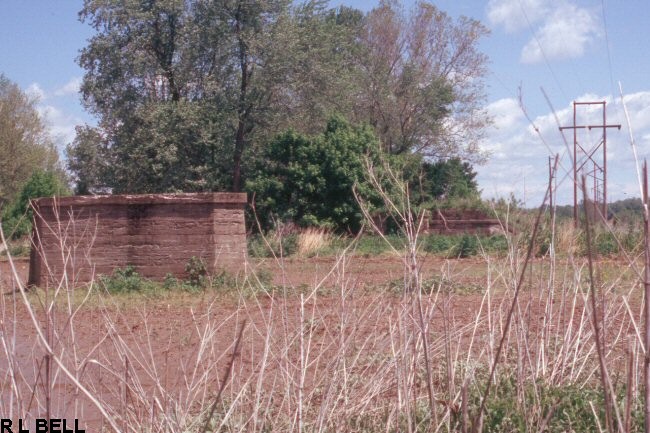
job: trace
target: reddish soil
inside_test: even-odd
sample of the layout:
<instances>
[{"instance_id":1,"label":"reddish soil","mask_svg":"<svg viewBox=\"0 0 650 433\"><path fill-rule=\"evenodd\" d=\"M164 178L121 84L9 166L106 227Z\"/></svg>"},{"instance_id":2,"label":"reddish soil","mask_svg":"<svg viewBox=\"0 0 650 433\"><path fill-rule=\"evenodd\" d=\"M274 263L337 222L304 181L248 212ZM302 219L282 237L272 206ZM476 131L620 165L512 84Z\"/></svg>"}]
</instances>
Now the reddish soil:
<instances>
[{"instance_id":1,"label":"reddish soil","mask_svg":"<svg viewBox=\"0 0 650 433\"><path fill-rule=\"evenodd\" d=\"M190 410L211 401L228 367L238 331L246 324L227 392L228 398L235 398L238 388L253 389L256 376L264 388L276 390L278 382L293 380L300 358L298 349L301 338L307 338L311 352L309 374L305 379L305 390L315 401L324 397L314 392L328 387L333 368L329 362L337 358L343 338L348 351L366 357L390 352L399 312L414 307L393 293L378 291L375 286L402 279L404 266L400 257L355 257L335 267L336 258L289 259L280 264L269 260L255 263L254 267L271 272L274 284L299 288L305 302L302 306L297 292L287 297L260 293L254 299L209 293L179 293L152 299L141 296L123 295L108 299L93 297L80 309L68 308L63 292L53 307L31 295L39 326L64 364L113 414L124 415L131 420L148 419L182 401ZM50 412L54 417L79 418L90 433L106 427L98 411L78 390L56 365L50 365L52 389L49 402L45 391L47 358L26 308L10 294L3 296L0 334L15 335L14 346L0 352L0 416L8 409L15 386L21 391L22 411L41 418ZM441 300L426 299L424 316L437 339L430 342L433 353L444 353L441 336L445 326L440 306L444 302L455 348L466 347L474 331L485 332L490 325L482 323L474 327L479 310L485 307L483 293L471 291L452 295ZM435 258L422 260L422 272L426 278L443 274L465 286L484 285L487 266L482 260L447 261ZM527 322L541 322L545 299L536 299L528 292L522 314ZM369 368L359 362L359 373L369 384L390 374L379 366ZM0 261L0 286L4 294L13 290L7 262ZM27 278L28 261L18 260L17 266L21 279ZM503 311L502 299L492 299L492 308ZM324 290L313 296L308 289L322 283ZM476 343L477 355L489 343L480 339ZM279 398L273 404L286 411L286 401ZM372 390L374 398L385 397L386 390ZM11 365L20 373L12 382ZM81 296L75 294L73 305L78 305ZM417 314L410 317L418 327ZM538 325L531 324L532 333Z\"/></svg>"}]
</instances>

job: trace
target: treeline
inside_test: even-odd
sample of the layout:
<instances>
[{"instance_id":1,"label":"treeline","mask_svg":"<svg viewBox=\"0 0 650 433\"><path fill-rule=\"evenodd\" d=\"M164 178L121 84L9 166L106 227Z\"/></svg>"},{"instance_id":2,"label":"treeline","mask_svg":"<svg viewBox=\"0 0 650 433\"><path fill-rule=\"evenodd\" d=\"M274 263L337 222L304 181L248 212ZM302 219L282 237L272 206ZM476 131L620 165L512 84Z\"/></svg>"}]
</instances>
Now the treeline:
<instances>
[{"instance_id":1,"label":"treeline","mask_svg":"<svg viewBox=\"0 0 650 433\"><path fill-rule=\"evenodd\" d=\"M630 222L637 222L643 220L643 205L641 199L637 198L628 198L610 203L607 205L608 213L608 218L614 218L618 221L627 223ZM561 206L557 206L555 211L558 218L573 218L573 205L563 205ZM582 205L581 203L580 206L579 212L583 213Z\"/></svg>"},{"instance_id":2,"label":"treeline","mask_svg":"<svg viewBox=\"0 0 650 433\"><path fill-rule=\"evenodd\" d=\"M5 236L17 238L29 233L31 220L30 215L26 213L30 197L66 194L68 180L51 137L41 119L36 108L36 100L21 90L19 86L0 73L0 218Z\"/></svg>"},{"instance_id":3,"label":"treeline","mask_svg":"<svg viewBox=\"0 0 650 433\"><path fill-rule=\"evenodd\" d=\"M388 161L405 169L405 178L422 203L433 198L478 194L470 164L484 158L477 147L488 119L483 109L487 58L476 48L488 30L477 21L466 18L453 19L431 3L420 1L407 10L395 1L384 1L367 13L346 7L328 8L325 1L311 1L300 4L284 0L150 1L86 0L79 17L96 31L80 54L79 63L85 72L80 92L85 106L98 120L97 126L78 126L75 141L67 148L68 166L79 195L96 192L133 193L245 190L254 195L267 226L275 218L307 225L324 225L343 230L354 230L361 218L351 189L356 184L363 188L363 165L368 161ZM440 182L441 176L460 180Z\"/></svg>"}]
</instances>

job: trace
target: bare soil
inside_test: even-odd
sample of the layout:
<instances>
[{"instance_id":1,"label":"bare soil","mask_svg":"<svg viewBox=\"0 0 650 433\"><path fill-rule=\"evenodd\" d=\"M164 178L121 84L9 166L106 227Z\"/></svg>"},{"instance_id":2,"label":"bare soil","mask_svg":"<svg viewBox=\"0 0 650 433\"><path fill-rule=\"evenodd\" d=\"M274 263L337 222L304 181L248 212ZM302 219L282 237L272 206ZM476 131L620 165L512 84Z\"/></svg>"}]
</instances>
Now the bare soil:
<instances>
[{"instance_id":1,"label":"bare soil","mask_svg":"<svg viewBox=\"0 0 650 433\"><path fill-rule=\"evenodd\" d=\"M404 279L404 263L399 256L364 257L356 256L337 266L335 257L284 260L281 264L271 260L260 260L250 266L271 274L274 285L306 289L301 291L305 303L301 305L300 296L262 295L247 301L237 297L202 293L182 293L151 299L136 296L113 300L91 300L78 310L71 310L64 304L47 312L42 298L32 298L40 328L46 332L55 352L60 354L68 367L77 365L76 376L117 413L129 410L132 418L151 416L156 411L138 397L145 394L155 396L164 407L166 395L162 390L170 390L187 396L202 392L206 401L213 397L228 366L238 331L246 323L236 367L238 380L258 371L268 329L278 328L276 338L299 335L301 318L309 317L314 346L319 348L320 357L326 358L336 346L335 341L342 336L330 324L340 327L349 319L340 317L344 313L355 317L354 337L367 352L378 353L389 350L390 339L385 338L401 300L396 294L378 303L372 287ZM15 295L8 262L0 260L0 287L4 294L2 331L15 333L14 363L22 372L18 385L24 392L24 400L34 406L28 411L42 418L46 414L80 420L88 432L101 430L105 425L98 411L55 366L51 370L59 373L51 381L53 389L49 403L45 404L44 378L48 359L25 307ZM468 287L485 284L488 265L482 259L445 260L428 256L422 260L422 273L426 279L443 275ZM482 292L468 292L446 297L449 327L469 331L484 303ZM3 350L0 354L0 409L8 406L12 383L7 355ZM296 364L297 351L292 351L269 362L269 369L281 376L288 365ZM543 299L529 304L525 313L534 321L543 316ZM201 391L188 384L188 373L192 371L205 375L206 379ZM324 288L345 287L347 295L325 290L317 298L311 298L309 289L319 285ZM26 280L29 261L21 259L16 264L20 277ZM215 335L209 346L199 354L200 343L208 331ZM435 313L431 325L436 332L443 329L442 314ZM320 380L316 372L308 381L307 387L317 388ZM65 348L75 347L75 353Z\"/></svg>"}]
</instances>

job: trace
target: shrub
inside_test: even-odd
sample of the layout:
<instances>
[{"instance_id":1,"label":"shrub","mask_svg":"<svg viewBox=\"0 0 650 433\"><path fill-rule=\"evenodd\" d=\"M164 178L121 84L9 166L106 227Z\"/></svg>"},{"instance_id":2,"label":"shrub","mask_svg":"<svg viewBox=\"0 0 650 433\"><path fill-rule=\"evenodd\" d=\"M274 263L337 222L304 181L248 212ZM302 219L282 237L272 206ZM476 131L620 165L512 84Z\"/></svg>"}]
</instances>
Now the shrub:
<instances>
[{"instance_id":1,"label":"shrub","mask_svg":"<svg viewBox=\"0 0 650 433\"><path fill-rule=\"evenodd\" d=\"M355 249L355 253L363 255L379 255L388 251L391 250L390 244L397 250L402 250L406 244L406 240L403 236L397 235L386 235L383 237L376 235L369 235L367 236L363 236L359 239Z\"/></svg>"},{"instance_id":2,"label":"shrub","mask_svg":"<svg viewBox=\"0 0 650 433\"><path fill-rule=\"evenodd\" d=\"M17 239L25 236L30 233L32 224L32 211L29 205L31 199L41 197L62 196L69 195L69 191L65 185L64 186L56 173L50 172L36 171L29 179L13 202L9 203L2 213L2 220L5 237L13 239Z\"/></svg>"},{"instance_id":3,"label":"shrub","mask_svg":"<svg viewBox=\"0 0 650 433\"><path fill-rule=\"evenodd\" d=\"M363 221L363 215L352 190L355 184L363 190L364 172L364 155L374 152L379 148L378 140L371 129L367 126L359 127L352 125L339 115L329 119L325 131L315 136L306 136L291 130L277 136L265 147L262 157L246 184L247 190L257 196L256 206L262 227L269 230L274 220L289 221L303 227L316 226L341 231L358 231Z\"/></svg>"},{"instance_id":4,"label":"shrub","mask_svg":"<svg viewBox=\"0 0 650 433\"><path fill-rule=\"evenodd\" d=\"M608 256L617 254L619 250L618 245L614 236L612 232L606 231L597 234L595 240L595 249L597 253L601 255Z\"/></svg>"},{"instance_id":5,"label":"shrub","mask_svg":"<svg viewBox=\"0 0 650 433\"><path fill-rule=\"evenodd\" d=\"M248 244L248 253L250 257L259 258L267 258L275 256L279 257L281 256L285 257L294 254L297 250L298 243L296 234L290 234L282 236L278 235L274 232L270 232L265 236L258 234L249 237Z\"/></svg>"},{"instance_id":6,"label":"shrub","mask_svg":"<svg viewBox=\"0 0 650 433\"><path fill-rule=\"evenodd\" d=\"M136 271L135 267L131 265L128 265L123 268L116 268L113 272L111 276L100 276L99 280L105 290L111 293L135 292L154 288L155 283L145 279Z\"/></svg>"},{"instance_id":7,"label":"shrub","mask_svg":"<svg viewBox=\"0 0 650 433\"><path fill-rule=\"evenodd\" d=\"M435 235L431 234L422 238L422 247L425 252L435 254L441 254L445 256L448 256L457 243L457 238L449 236L441 235Z\"/></svg>"},{"instance_id":8,"label":"shrub","mask_svg":"<svg viewBox=\"0 0 650 433\"><path fill-rule=\"evenodd\" d=\"M479 251L479 245L478 238L473 235L465 234L460 237L460 239L458 243L453 250L453 256L465 258L477 255Z\"/></svg>"},{"instance_id":9,"label":"shrub","mask_svg":"<svg viewBox=\"0 0 650 433\"><path fill-rule=\"evenodd\" d=\"M204 287L207 271L203 260L193 255L188 261L185 266L185 272L187 276L187 281L190 286L197 288Z\"/></svg>"},{"instance_id":10,"label":"shrub","mask_svg":"<svg viewBox=\"0 0 650 433\"><path fill-rule=\"evenodd\" d=\"M529 382L520 393L514 379L509 379L501 382L497 392L487 401L484 431L499 432L529 431L531 426L539 426L548 415L548 422L544 431L557 433L569 431L578 432L590 432L599 431L598 422L604 424L604 399L601 390L588 386L582 387L577 385L549 386L539 382L534 388ZM643 421L643 414L641 410L634 410L632 414L631 431L642 431ZM480 397L473 391L471 406L477 407L480 403ZM590 401L596 409L600 420L596 420L590 406ZM530 407L538 407L539 411L531 412ZM460 422L459 418L453 421Z\"/></svg>"},{"instance_id":11,"label":"shrub","mask_svg":"<svg viewBox=\"0 0 650 433\"><path fill-rule=\"evenodd\" d=\"M489 252L507 252L509 247L507 237L504 235L493 235L481 239L481 243L484 249Z\"/></svg>"}]
</instances>

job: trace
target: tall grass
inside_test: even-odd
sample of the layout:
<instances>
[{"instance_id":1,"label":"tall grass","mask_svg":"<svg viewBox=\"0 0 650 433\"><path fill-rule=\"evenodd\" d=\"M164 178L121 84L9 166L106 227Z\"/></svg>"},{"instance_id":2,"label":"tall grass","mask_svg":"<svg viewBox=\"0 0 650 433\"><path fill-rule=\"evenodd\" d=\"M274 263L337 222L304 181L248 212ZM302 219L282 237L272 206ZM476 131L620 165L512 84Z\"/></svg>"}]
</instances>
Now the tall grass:
<instances>
[{"instance_id":1,"label":"tall grass","mask_svg":"<svg viewBox=\"0 0 650 433\"><path fill-rule=\"evenodd\" d=\"M297 244L297 253L303 257L309 257L326 248L332 243L332 234L324 229L311 227L301 231L298 235Z\"/></svg>"}]
</instances>

